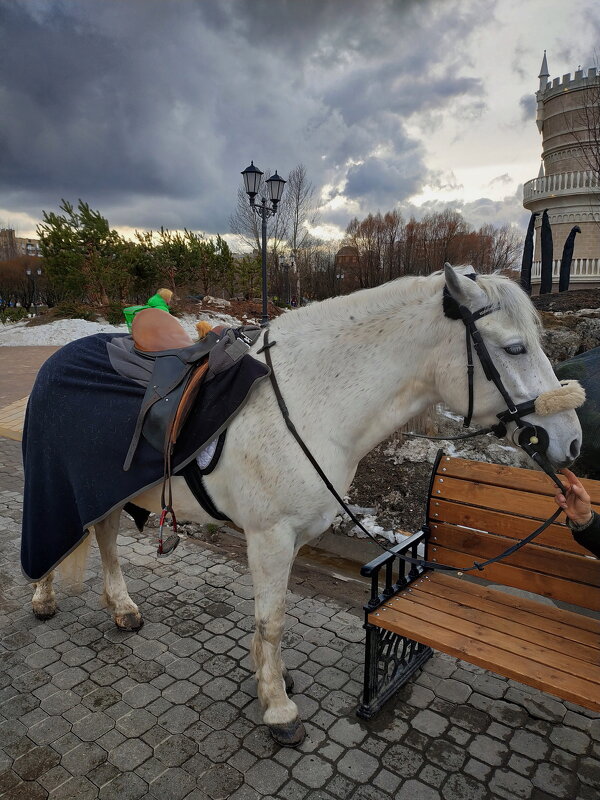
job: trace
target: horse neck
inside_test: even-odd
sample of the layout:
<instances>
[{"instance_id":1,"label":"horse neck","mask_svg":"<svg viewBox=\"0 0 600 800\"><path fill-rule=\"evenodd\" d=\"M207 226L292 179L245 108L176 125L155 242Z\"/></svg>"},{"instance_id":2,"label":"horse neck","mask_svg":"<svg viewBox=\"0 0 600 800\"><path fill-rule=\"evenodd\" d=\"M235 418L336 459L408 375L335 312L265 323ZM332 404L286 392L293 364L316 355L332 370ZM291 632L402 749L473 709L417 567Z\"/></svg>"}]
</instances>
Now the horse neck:
<instances>
[{"instance_id":1,"label":"horse neck","mask_svg":"<svg viewBox=\"0 0 600 800\"><path fill-rule=\"evenodd\" d=\"M280 317L272 326L272 338L279 343L272 353L276 370L288 408L298 428L302 428L325 447L333 442L359 459L376 445L437 399L432 355L436 332L435 317L441 313L441 282L433 278L405 278L383 286L326 301Z\"/></svg>"}]
</instances>

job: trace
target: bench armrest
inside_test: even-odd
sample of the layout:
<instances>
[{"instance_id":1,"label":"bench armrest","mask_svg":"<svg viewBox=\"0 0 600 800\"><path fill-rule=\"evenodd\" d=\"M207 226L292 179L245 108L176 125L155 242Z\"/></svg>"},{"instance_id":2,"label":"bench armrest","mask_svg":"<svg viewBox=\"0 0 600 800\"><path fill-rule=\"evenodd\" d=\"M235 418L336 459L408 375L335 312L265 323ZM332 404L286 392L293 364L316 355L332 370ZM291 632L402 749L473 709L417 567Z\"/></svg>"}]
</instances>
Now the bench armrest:
<instances>
[{"instance_id":1,"label":"bench armrest","mask_svg":"<svg viewBox=\"0 0 600 800\"><path fill-rule=\"evenodd\" d=\"M412 535L404 541L388 549L388 552L383 553L379 556L361 567L360 574L364 577L370 577L384 565L394 560L397 554L404 553L415 545L420 543L427 532L423 530L421 530Z\"/></svg>"},{"instance_id":2,"label":"bench armrest","mask_svg":"<svg viewBox=\"0 0 600 800\"><path fill-rule=\"evenodd\" d=\"M426 524L422 530L410 536L404 541L392 547L386 552L361 567L360 575L371 579L371 595L367 604L364 608L367 613L385 602L389 598L418 578L424 572L423 568L414 564L410 564L399 557L408 552L413 559L418 557L417 548L422 544L427 542L429 530ZM383 568L384 577L380 582L380 575ZM394 580L394 571L397 575Z\"/></svg>"}]
</instances>

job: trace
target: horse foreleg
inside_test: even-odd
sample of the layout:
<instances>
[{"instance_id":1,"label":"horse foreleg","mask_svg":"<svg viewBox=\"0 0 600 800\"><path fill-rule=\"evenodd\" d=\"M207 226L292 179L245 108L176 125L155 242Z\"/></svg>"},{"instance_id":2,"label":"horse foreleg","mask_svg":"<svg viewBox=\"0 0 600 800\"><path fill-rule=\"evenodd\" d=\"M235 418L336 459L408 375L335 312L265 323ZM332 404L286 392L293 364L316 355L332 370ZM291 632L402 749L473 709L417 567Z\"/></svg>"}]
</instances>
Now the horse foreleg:
<instances>
[{"instance_id":1,"label":"horse foreleg","mask_svg":"<svg viewBox=\"0 0 600 800\"><path fill-rule=\"evenodd\" d=\"M281 655L281 639L283 634L285 613L285 600L290 569L295 552L292 534L279 529L274 529L266 533L247 534L248 559L254 583L256 628L252 645L252 653L255 665L258 685L258 695L264 709L263 719L275 740L282 745L294 746L301 742L305 734L304 728L298 716L297 706L287 696L284 678L285 671Z\"/></svg>"},{"instance_id":2,"label":"horse foreleg","mask_svg":"<svg viewBox=\"0 0 600 800\"><path fill-rule=\"evenodd\" d=\"M121 511L117 510L95 525L95 533L101 556L104 575L104 596L107 606L112 612L115 623L121 630L134 631L140 629L143 624L143 619L136 604L130 598L118 559L117 540Z\"/></svg>"},{"instance_id":3,"label":"horse foreleg","mask_svg":"<svg viewBox=\"0 0 600 800\"><path fill-rule=\"evenodd\" d=\"M54 571L51 571L41 580L35 583L35 589L32 601L33 612L38 619L43 620L50 619L57 611L56 597L53 586Z\"/></svg>"}]
</instances>

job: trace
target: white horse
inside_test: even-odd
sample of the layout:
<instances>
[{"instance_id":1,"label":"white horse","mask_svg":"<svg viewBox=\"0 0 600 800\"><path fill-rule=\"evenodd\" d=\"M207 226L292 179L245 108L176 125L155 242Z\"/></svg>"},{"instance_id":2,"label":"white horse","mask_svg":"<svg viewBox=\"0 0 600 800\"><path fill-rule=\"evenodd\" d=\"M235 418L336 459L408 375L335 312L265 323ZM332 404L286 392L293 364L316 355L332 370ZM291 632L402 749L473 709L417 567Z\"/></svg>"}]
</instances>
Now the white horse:
<instances>
[{"instance_id":1,"label":"white horse","mask_svg":"<svg viewBox=\"0 0 600 800\"><path fill-rule=\"evenodd\" d=\"M514 282L496 275L479 276L475 282L447 266L444 275L402 278L388 284L322 302L276 318L270 328L272 365L294 424L340 496L346 493L361 457L430 404L444 402L456 413L466 413L468 398L464 325L442 313L442 294L444 283L456 301L473 311L491 305L499 307L477 323L504 384L517 404L560 386L540 345L538 316L528 298ZM298 744L304 734L295 703L287 697L281 651L286 591L291 564L300 547L327 530L340 508L287 429L268 379L260 384L245 407L231 423L218 467L205 478L213 503L245 532L249 564L254 582L256 628L252 648L264 721L281 744ZM94 527L104 567L105 595L118 627L132 630L142 624L140 612L129 596L118 561L116 544L120 512L116 511ZM571 462L578 455L582 434L575 411L568 410L538 419L534 413L526 419L534 424L543 424L551 437L547 455L556 468ZM484 425L496 422L496 414L507 407L495 385L487 380L475 358L473 423ZM199 507L183 478L174 478L174 507L179 517L203 523L213 521ZM37 584L32 606L37 615L48 617L56 610L51 574ZM156 513L161 512L159 486L134 498L135 504Z\"/></svg>"}]
</instances>

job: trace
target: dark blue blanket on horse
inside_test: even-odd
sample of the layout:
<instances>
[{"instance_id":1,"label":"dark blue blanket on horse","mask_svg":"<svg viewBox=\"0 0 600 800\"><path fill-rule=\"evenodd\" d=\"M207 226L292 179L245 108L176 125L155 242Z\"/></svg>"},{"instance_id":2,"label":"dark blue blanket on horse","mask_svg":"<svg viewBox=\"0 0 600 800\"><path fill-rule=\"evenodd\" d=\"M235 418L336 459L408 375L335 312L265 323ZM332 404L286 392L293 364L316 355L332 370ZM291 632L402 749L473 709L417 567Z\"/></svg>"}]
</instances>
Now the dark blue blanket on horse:
<instances>
[{"instance_id":1,"label":"dark blue blanket on horse","mask_svg":"<svg viewBox=\"0 0 600 800\"><path fill-rule=\"evenodd\" d=\"M59 350L41 367L29 399L23 434L23 454L25 478L21 559L24 573L30 580L40 580L80 543L87 528L146 489L162 482L164 467L163 455L141 437L130 470L124 471L123 466L145 392L143 384L116 371L109 355L110 343L123 337L112 334L100 334L77 340ZM212 375L203 385L176 445L172 461L175 474L184 468L227 424L244 403L254 385L268 374L266 366L246 354L227 369Z\"/></svg>"}]
</instances>

